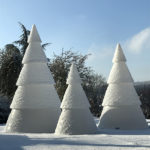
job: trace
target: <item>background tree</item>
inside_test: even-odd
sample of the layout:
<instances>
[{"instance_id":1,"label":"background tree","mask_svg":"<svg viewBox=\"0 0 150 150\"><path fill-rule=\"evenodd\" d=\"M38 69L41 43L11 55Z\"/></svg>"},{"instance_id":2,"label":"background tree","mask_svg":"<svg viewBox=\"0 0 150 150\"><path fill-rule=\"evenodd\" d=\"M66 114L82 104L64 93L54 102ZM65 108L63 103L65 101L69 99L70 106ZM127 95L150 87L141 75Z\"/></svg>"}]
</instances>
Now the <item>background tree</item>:
<instances>
[{"instance_id":1,"label":"background tree","mask_svg":"<svg viewBox=\"0 0 150 150\"><path fill-rule=\"evenodd\" d=\"M85 77L90 71L90 69L84 66L85 62L85 61L88 57L88 55L83 56L73 52L70 50L66 51L62 50L61 54L59 55L54 54L54 56L52 60L51 58L49 65L54 77L55 81L56 81L56 85L57 91L61 99L62 99L67 86L66 84L66 80L68 72L72 62L75 62L80 73L81 78Z\"/></svg>"},{"instance_id":2,"label":"background tree","mask_svg":"<svg viewBox=\"0 0 150 150\"><path fill-rule=\"evenodd\" d=\"M139 129L143 129L147 128L147 123L146 123L144 115L140 107L141 103L137 94L134 87L134 82L126 64L126 59L120 44L117 44L113 59L113 65L109 75L107 83L108 83L108 87L105 94L102 105L103 106L103 110L100 119L98 127L100 128L109 129L113 129L130 130L135 129L133 130Z\"/></svg>"},{"instance_id":3,"label":"background tree","mask_svg":"<svg viewBox=\"0 0 150 150\"><path fill-rule=\"evenodd\" d=\"M69 68L72 62L75 61L81 77L83 81L82 85L90 102L91 106L91 110L94 115L99 116L101 111L101 107L100 106L107 86L105 82L105 79L100 75L94 73L93 70L85 65L87 59L89 55L82 55L78 53L73 52L70 50L66 51L62 50L62 53L59 55L54 54L54 57L50 60L49 65L54 76L54 78L56 82L56 87L59 95L61 99L62 99L67 86L66 83L67 74L69 70ZM19 40L17 40L11 44L7 44L4 48L0 50L0 91L3 95L8 96L11 101L13 96L16 89L16 85L15 84L19 74L22 67L21 61L25 52L25 50L28 45L27 41L30 31L26 29L26 27L21 23L19 23L22 31L22 33L20 36ZM149 117L150 119L150 100L149 96L150 90L149 86L144 86L144 88L142 87L141 86L140 91L137 89L139 95L141 99L143 105L142 106L144 113L148 119ZM46 43L41 46L45 49L45 47L50 43Z\"/></svg>"},{"instance_id":4,"label":"background tree","mask_svg":"<svg viewBox=\"0 0 150 150\"><path fill-rule=\"evenodd\" d=\"M4 48L0 50L0 121L1 123L5 123L9 114L10 111L9 106L11 102L13 96L16 90L16 82L17 80L22 67L22 59L24 55L26 49L28 45L28 38L30 31L26 29L26 27L21 23L19 23L20 27L21 27L22 33L20 36L19 40L16 41L11 44L7 44ZM45 47L50 43L46 43L42 45L42 48L45 49ZM3 95L5 96L2 96Z\"/></svg>"},{"instance_id":5,"label":"background tree","mask_svg":"<svg viewBox=\"0 0 150 150\"><path fill-rule=\"evenodd\" d=\"M9 44L5 46L5 48L1 51L0 52L0 88L2 93L7 96L12 97L16 89L16 84L15 84L19 74L22 66L21 62L22 60L22 56L19 50L16 46L12 44Z\"/></svg>"},{"instance_id":6,"label":"background tree","mask_svg":"<svg viewBox=\"0 0 150 150\"><path fill-rule=\"evenodd\" d=\"M107 86L106 81L105 83L105 78L101 75L93 73L95 72L90 72L92 73L90 74L86 77L86 79L83 83L83 87L85 91L89 101L91 105L91 111L95 116L99 117L102 110L102 105L101 107L102 102Z\"/></svg>"},{"instance_id":7,"label":"background tree","mask_svg":"<svg viewBox=\"0 0 150 150\"><path fill-rule=\"evenodd\" d=\"M136 83L135 86L137 92L142 103L142 105L141 106L144 114L147 119L150 119L150 82L139 82L141 83Z\"/></svg>"},{"instance_id":8,"label":"background tree","mask_svg":"<svg viewBox=\"0 0 150 150\"><path fill-rule=\"evenodd\" d=\"M7 120L8 116L10 112L9 106L11 101L10 100L14 94L14 93L16 89L16 81L20 72L22 66L21 62L22 58L22 56L18 48L12 44L7 44L4 49L0 51L0 93L3 93L1 94L0 95L0 123L5 123Z\"/></svg>"},{"instance_id":9,"label":"background tree","mask_svg":"<svg viewBox=\"0 0 150 150\"><path fill-rule=\"evenodd\" d=\"M70 50L66 51L62 50L61 54L59 55L54 54L53 60L52 58L50 61L49 66L52 73L56 82L56 88L61 100L62 100L64 94L67 87L66 82L68 72L72 62L76 62L75 63L79 71L80 76L83 82L82 85L88 98L91 105L91 109L92 113L96 116L99 116L100 114L101 109L99 105L100 105L104 95L106 87L105 79L100 75L94 73L94 72L90 67L86 67L85 63L89 55L90 54L84 55L83 55L73 52Z\"/></svg>"}]
</instances>

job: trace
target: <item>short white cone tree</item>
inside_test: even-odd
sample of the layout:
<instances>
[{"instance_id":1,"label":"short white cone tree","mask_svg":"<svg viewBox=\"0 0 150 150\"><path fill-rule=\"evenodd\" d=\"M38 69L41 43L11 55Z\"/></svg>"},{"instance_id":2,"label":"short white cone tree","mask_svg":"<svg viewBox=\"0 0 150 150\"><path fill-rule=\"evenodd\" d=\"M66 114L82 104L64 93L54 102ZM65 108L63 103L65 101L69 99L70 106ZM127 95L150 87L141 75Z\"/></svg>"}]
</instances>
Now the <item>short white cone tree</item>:
<instances>
[{"instance_id":1,"label":"short white cone tree","mask_svg":"<svg viewBox=\"0 0 150 150\"><path fill-rule=\"evenodd\" d=\"M83 90L81 85L81 81L76 67L74 63L73 63L70 69L70 72L69 72L67 81L68 87L64 95L63 102L62 100L61 107L62 111L56 128L55 133L56 134L69 134L67 135L76 134L91 134L96 133L97 129L97 128L92 115L89 109L90 105L86 96Z\"/></svg>"},{"instance_id":2,"label":"short white cone tree","mask_svg":"<svg viewBox=\"0 0 150 150\"><path fill-rule=\"evenodd\" d=\"M41 40L38 33L35 25L33 25L28 41L29 44L26 50L22 63L23 63L23 67L19 76L17 83L16 83L18 87L15 93L12 103L10 107L12 110L7 122L5 130L7 132L15 132L36 133L43 133L54 132L55 130L60 113L60 101L53 84L54 84L54 81L50 71L47 65L47 59L43 50L41 46Z\"/></svg>"},{"instance_id":3,"label":"short white cone tree","mask_svg":"<svg viewBox=\"0 0 150 150\"><path fill-rule=\"evenodd\" d=\"M142 111L140 107L141 103L137 94L135 90L133 80L125 62L126 62L126 59L124 55L121 47L118 43L114 56L113 61L113 66L108 79L108 84L109 84L102 104L103 108L102 114L101 115L99 124L99 128L114 129L132 130L141 129L147 128L147 124L144 116Z\"/></svg>"}]
</instances>

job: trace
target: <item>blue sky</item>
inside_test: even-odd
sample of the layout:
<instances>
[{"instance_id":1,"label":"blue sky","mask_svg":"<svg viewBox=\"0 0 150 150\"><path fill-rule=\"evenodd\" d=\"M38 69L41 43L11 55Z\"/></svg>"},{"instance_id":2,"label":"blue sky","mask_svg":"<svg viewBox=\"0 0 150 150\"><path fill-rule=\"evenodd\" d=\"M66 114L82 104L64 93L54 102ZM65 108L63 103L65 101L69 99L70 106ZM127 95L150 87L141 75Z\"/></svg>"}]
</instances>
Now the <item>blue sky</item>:
<instances>
[{"instance_id":1,"label":"blue sky","mask_svg":"<svg viewBox=\"0 0 150 150\"><path fill-rule=\"evenodd\" d=\"M0 48L4 47L4 45L12 42L18 39L21 32L18 22L19 21L25 25L27 29L31 29L32 24L36 24L39 33L43 42L48 42L52 43L47 49L46 53L48 57L52 57L54 52L58 55L63 47L66 50L72 48L73 51L85 54L91 53L92 54L87 61L87 65L92 67L97 72L108 78L109 73L112 65L112 59L115 48L118 42L121 44L128 61L127 64L132 75L135 81L143 81L150 80L150 0L0 0Z\"/></svg>"}]
</instances>

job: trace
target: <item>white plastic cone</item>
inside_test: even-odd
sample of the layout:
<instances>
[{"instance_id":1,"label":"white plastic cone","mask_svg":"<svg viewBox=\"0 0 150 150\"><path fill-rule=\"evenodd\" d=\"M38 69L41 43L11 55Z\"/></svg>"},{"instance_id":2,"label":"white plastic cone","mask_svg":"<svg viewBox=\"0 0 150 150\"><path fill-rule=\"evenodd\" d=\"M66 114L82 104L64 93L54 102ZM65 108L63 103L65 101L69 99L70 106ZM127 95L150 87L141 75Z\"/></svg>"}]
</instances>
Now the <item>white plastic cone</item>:
<instances>
[{"instance_id":1,"label":"white plastic cone","mask_svg":"<svg viewBox=\"0 0 150 150\"><path fill-rule=\"evenodd\" d=\"M50 71L48 68L46 63L30 63L28 64L24 64L24 65L21 71L18 79L17 84L18 85L23 86L21 85L36 84L54 84L54 81Z\"/></svg>"},{"instance_id":2,"label":"white plastic cone","mask_svg":"<svg viewBox=\"0 0 150 150\"><path fill-rule=\"evenodd\" d=\"M59 98L55 89L53 85L47 84L40 84L36 85L34 84L30 84L32 85L20 86L19 86L15 94L12 102L10 108L13 109L42 109L40 108L47 109L51 109L52 107L57 108L61 105L60 104Z\"/></svg>"},{"instance_id":3,"label":"white plastic cone","mask_svg":"<svg viewBox=\"0 0 150 150\"><path fill-rule=\"evenodd\" d=\"M47 59L45 54L43 50L42 49L41 44L36 42L37 43L30 43L27 48L26 52L22 61L23 64L34 62L40 62L47 63Z\"/></svg>"},{"instance_id":4,"label":"white plastic cone","mask_svg":"<svg viewBox=\"0 0 150 150\"><path fill-rule=\"evenodd\" d=\"M125 63L123 62L119 62L121 63L114 63L113 65L110 73L109 76L107 83L109 84L110 82L110 84L113 83L124 83L122 82L127 83L132 83L133 81L132 77Z\"/></svg>"},{"instance_id":5,"label":"white plastic cone","mask_svg":"<svg viewBox=\"0 0 150 150\"><path fill-rule=\"evenodd\" d=\"M39 35L36 27L35 24L32 26L31 33L28 39L28 43L36 42L41 43L42 42Z\"/></svg>"},{"instance_id":6,"label":"white plastic cone","mask_svg":"<svg viewBox=\"0 0 150 150\"><path fill-rule=\"evenodd\" d=\"M15 93L11 106L10 106L12 110L7 122L5 130L7 132L13 132L34 133L45 133L54 132L55 130L59 115L60 115L60 101L53 84L54 84L54 81L50 71L47 65L47 59L43 50L41 46L41 40L38 33L35 25L33 25L30 35L28 40L29 44L26 50L22 63L24 64L18 79L17 84L18 87Z\"/></svg>"},{"instance_id":7,"label":"white plastic cone","mask_svg":"<svg viewBox=\"0 0 150 150\"><path fill-rule=\"evenodd\" d=\"M68 135L75 134L92 134L97 132L97 128L92 115L89 109L90 105L84 92L81 86L81 81L76 67L74 63L73 63L70 69L69 76L68 74L67 84L69 84L64 96L61 106L62 110L55 132L55 134L70 134Z\"/></svg>"},{"instance_id":8,"label":"white plastic cone","mask_svg":"<svg viewBox=\"0 0 150 150\"><path fill-rule=\"evenodd\" d=\"M67 82L65 83L70 84L81 84L82 81L81 80L76 67L74 63L72 63L69 74L68 75Z\"/></svg>"},{"instance_id":9,"label":"white plastic cone","mask_svg":"<svg viewBox=\"0 0 150 150\"><path fill-rule=\"evenodd\" d=\"M110 129L116 129L131 130L144 129L148 127L143 113L140 107L141 103L137 94L134 88L133 80L129 71L125 63L126 59L124 55L121 47L118 43L113 60L113 66L108 79L108 87L104 97L103 104L102 102L103 109L102 113L100 117L99 128Z\"/></svg>"},{"instance_id":10,"label":"white plastic cone","mask_svg":"<svg viewBox=\"0 0 150 150\"><path fill-rule=\"evenodd\" d=\"M120 44L117 44L116 50L114 55L112 63L113 61L113 63L118 62L122 62L120 61L126 62L126 59Z\"/></svg>"}]
</instances>

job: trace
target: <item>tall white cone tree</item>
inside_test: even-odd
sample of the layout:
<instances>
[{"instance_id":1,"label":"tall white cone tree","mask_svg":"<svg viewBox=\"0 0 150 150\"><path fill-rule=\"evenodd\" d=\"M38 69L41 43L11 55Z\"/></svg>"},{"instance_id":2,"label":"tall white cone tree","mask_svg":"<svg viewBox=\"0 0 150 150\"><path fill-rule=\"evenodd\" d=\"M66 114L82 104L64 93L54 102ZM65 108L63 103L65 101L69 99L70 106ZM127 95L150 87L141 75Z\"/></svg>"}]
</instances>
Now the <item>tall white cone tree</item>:
<instances>
[{"instance_id":1,"label":"tall white cone tree","mask_svg":"<svg viewBox=\"0 0 150 150\"><path fill-rule=\"evenodd\" d=\"M14 132L39 133L54 132L56 127L57 122L60 114L60 101L53 84L54 84L54 81L50 71L47 65L47 59L43 50L41 46L41 40L38 33L35 25L33 25L28 41L29 44L26 50L22 63L23 63L23 67L19 76L17 83L18 88L17 89L14 96L12 103L10 107L12 110L6 125L5 131L8 132Z\"/></svg>"},{"instance_id":2,"label":"tall white cone tree","mask_svg":"<svg viewBox=\"0 0 150 150\"><path fill-rule=\"evenodd\" d=\"M113 61L113 66L110 73L108 80L109 85L105 94L105 96L102 104L103 108L102 114L101 115L99 124L99 128L118 129L132 130L133 129L142 129L147 128L147 124L144 116L142 111L140 107L141 103L135 90L133 82L134 82L128 69L126 65L126 59L124 55L121 47L118 43L114 56Z\"/></svg>"},{"instance_id":3,"label":"tall white cone tree","mask_svg":"<svg viewBox=\"0 0 150 150\"><path fill-rule=\"evenodd\" d=\"M70 134L68 135L75 134L91 134L96 132L97 130L97 128L92 115L89 109L90 105L86 96L83 90L81 85L81 81L76 67L74 63L73 63L70 69L70 72L69 72L67 81L68 87L64 95L63 102L62 100L61 107L62 111L56 128L55 133L56 134Z\"/></svg>"}]
</instances>

